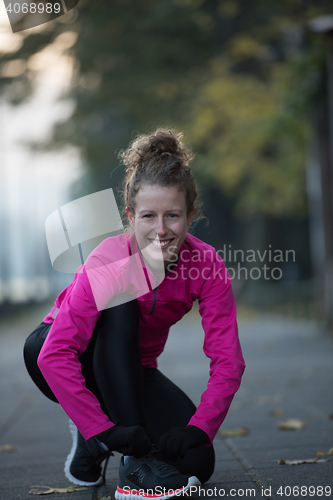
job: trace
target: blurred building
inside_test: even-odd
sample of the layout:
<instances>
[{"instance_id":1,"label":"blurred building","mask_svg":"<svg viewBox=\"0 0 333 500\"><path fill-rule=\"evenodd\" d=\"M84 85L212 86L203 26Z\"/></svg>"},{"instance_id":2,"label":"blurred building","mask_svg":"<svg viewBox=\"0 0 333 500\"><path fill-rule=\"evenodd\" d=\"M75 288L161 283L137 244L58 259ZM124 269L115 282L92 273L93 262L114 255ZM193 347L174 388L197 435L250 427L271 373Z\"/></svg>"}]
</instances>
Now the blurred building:
<instances>
[{"instance_id":1,"label":"blurred building","mask_svg":"<svg viewBox=\"0 0 333 500\"><path fill-rule=\"evenodd\" d=\"M59 120L65 120L71 113L74 104L68 100L59 100L59 97L70 84L72 72L72 62L70 58L63 55L64 45L54 43L54 46L31 57L28 63L30 69L34 75L34 95L19 106L11 106L5 90L0 95L0 304L5 302L18 303L43 300L54 295L60 289L67 285L72 276L55 272L51 265L46 242L44 225L48 215L69 200L69 187L80 175L80 156L74 148L60 151L41 151L30 144L41 144L51 137L53 124ZM8 20L2 16L0 20L0 42L1 50L11 51L10 40L17 41L10 28ZM2 76L14 78L11 72L17 71L18 65L4 66ZM2 41L1 36L8 37ZM8 39L9 45L3 43Z\"/></svg>"}]
</instances>

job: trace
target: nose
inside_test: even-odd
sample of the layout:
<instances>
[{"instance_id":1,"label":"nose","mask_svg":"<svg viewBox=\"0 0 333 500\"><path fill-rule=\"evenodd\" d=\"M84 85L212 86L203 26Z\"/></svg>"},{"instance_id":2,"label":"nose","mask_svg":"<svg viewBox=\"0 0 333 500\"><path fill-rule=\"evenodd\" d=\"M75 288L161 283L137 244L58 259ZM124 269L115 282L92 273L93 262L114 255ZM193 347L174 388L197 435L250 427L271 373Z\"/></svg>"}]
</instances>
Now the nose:
<instances>
[{"instance_id":1,"label":"nose","mask_svg":"<svg viewBox=\"0 0 333 500\"><path fill-rule=\"evenodd\" d=\"M164 217L161 217L157 219L157 220L155 229L156 233L159 237L163 237L167 232L165 221L163 218Z\"/></svg>"}]
</instances>

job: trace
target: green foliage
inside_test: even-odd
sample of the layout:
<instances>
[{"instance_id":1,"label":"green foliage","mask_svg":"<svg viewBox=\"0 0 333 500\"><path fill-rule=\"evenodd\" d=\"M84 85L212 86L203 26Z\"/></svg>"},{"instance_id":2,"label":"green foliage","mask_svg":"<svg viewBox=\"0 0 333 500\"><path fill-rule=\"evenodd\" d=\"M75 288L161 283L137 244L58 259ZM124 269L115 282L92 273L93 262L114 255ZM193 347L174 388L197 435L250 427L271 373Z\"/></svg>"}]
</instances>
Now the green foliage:
<instances>
[{"instance_id":1,"label":"green foliage","mask_svg":"<svg viewBox=\"0 0 333 500\"><path fill-rule=\"evenodd\" d=\"M196 168L212 179L218 182L224 192L237 198L236 208L239 216L251 216L256 211L261 211L271 215L282 216L305 212L305 191L304 168L308 132L306 122L290 114L284 113L280 105L282 98L277 76L264 83L251 76L245 78L241 75L231 73L223 62L214 61L216 69L212 71L208 80L202 87L193 109L190 131L192 141L200 151L196 164Z\"/></svg>"},{"instance_id":2,"label":"green foliage","mask_svg":"<svg viewBox=\"0 0 333 500\"><path fill-rule=\"evenodd\" d=\"M76 61L71 97L77 103L72 117L56 127L51 147L61 147L68 142L81 148L86 167L86 190L102 188L108 183L118 184L123 174L122 169L117 169L115 151L126 145L133 131L146 132L159 125L170 125L183 130L198 154L194 165L200 177L218 186L231 197L240 217L244 217L257 211L276 216L301 214L305 212L305 191L304 168L309 130L307 117L312 102L320 96L322 67L325 49L316 36L302 46L302 38L307 20L318 15L332 12L332 0L318 0L316 4L303 0L137 0L115 0L109 2L81 0L77 10L46 25L45 31L26 33L21 47L16 54L3 54L0 68L15 58L27 61L27 70L11 82L9 78L0 78L0 85L7 81L6 93L17 103L32 93L33 72L28 68L31 57L67 30L78 32L78 41L67 51ZM111 182L109 176L115 170Z\"/></svg>"}]
</instances>

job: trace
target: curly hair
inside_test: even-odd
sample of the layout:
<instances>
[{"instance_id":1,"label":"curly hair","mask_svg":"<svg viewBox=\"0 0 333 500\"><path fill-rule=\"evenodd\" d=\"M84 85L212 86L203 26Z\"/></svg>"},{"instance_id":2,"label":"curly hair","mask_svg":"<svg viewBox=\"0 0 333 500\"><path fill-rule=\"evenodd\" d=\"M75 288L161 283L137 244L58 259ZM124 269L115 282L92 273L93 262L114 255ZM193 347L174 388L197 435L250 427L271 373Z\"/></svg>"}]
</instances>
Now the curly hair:
<instances>
[{"instance_id":1,"label":"curly hair","mask_svg":"<svg viewBox=\"0 0 333 500\"><path fill-rule=\"evenodd\" d=\"M158 128L153 134L140 135L133 140L126 150L120 151L118 155L124 165L127 166L123 189L123 197L124 205L135 214L135 198L142 184L157 185L164 187L175 186L181 191L185 193L186 204L188 215L194 209L198 194L196 183L189 165L194 157L193 152L180 141L184 133L178 133L171 129ZM203 217L201 211L201 203L196 204L197 211L193 222L197 222Z\"/></svg>"}]
</instances>

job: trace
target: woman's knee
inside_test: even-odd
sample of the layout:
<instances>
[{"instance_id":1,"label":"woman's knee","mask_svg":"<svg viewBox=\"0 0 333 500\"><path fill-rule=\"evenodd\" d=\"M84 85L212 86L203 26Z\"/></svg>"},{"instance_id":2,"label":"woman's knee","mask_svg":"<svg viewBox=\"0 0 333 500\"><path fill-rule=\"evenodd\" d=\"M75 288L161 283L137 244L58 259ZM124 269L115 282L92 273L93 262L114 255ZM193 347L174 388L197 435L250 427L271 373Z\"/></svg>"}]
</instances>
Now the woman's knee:
<instances>
[{"instance_id":1,"label":"woman's knee","mask_svg":"<svg viewBox=\"0 0 333 500\"><path fill-rule=\"evenodd\" d=\"M130 331L134 328L138 328L139 310L138 305L136 300L132 300L132 301L109 308L102 311L101 316L98 322L98 326L99 328L118 331Z\"/></svg>"},{"instance_id":2,"label":"woman's knee","mask_svg":"<svg viewBox=\"0 0 333 500\"><path fill-rule=\"evenodd\" d=\"M37 364L38 357L47 335L52 325L51 324L41 323L29 336L24 344L23 355L27 370L32 380L44 395L53 401L58 402L41 372Z\"/></svg>"}]
</instances>

